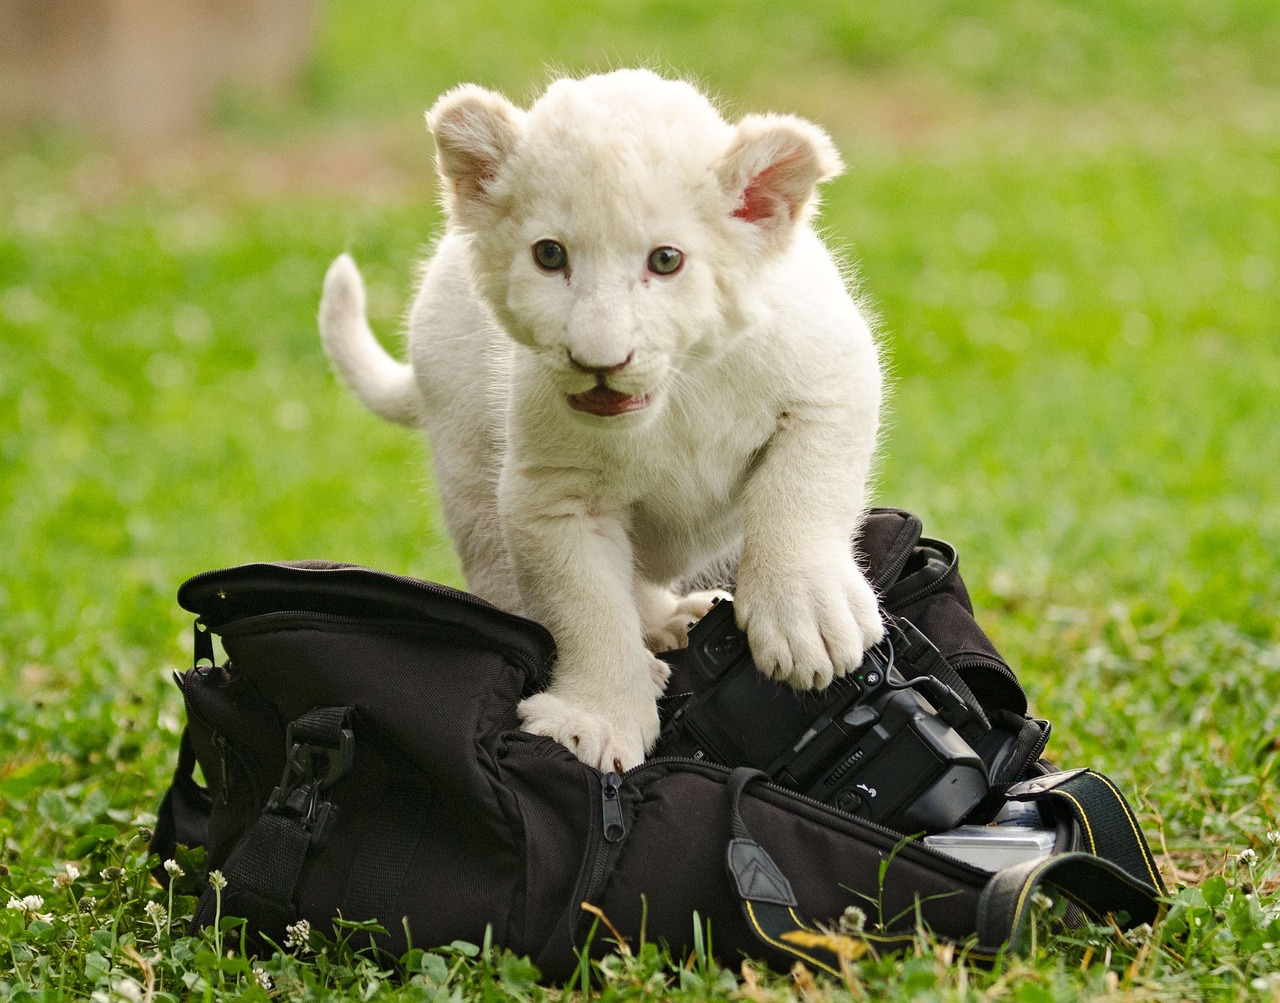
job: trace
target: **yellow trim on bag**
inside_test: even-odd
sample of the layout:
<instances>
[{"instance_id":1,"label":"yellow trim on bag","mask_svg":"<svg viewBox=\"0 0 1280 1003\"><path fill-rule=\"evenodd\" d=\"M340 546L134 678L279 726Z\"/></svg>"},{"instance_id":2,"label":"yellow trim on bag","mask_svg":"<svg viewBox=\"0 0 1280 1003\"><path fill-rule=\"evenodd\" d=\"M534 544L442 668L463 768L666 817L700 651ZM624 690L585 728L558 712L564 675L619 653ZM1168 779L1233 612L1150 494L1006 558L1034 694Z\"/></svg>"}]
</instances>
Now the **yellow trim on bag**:
<instances>
[{"instance_id":1,"label":"yellow trim on bag","mask_svg":"<svg viewBox=\"0 0 1280 1003\"><path fill-rule=\"evenodd\" d=\"M1032 890L1038 883L1038 877L1051 863L1052 858L1049 858L1034 869L1025 880L1015 908L1015 913L1011 930L1015 931L1020 927L1026 899Z\"/></svg>"},{"instance_id":2,"label":"yellow trim on bag","mask_svg":"<svg viewBox=\"0 0 1280 1003\"><path fill-rule=\"evenodd\" d=\"M840 971L802 951L795 947L775 940L763 929L755 913L752 902L744 899L748 916L752 924L761 938L774 947L787 953L800 957L828 973L837 976L843 975Z\"/></svg>"}]
</instances>

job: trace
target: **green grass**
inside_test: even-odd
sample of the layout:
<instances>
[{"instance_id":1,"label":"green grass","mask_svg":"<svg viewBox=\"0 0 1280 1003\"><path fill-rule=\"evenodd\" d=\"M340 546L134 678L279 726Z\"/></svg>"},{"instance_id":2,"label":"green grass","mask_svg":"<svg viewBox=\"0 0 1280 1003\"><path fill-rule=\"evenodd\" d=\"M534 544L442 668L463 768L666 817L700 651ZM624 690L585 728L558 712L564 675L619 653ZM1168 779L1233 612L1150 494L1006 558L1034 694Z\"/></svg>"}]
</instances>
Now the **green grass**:
<instances>
[{"instance_id":1,"label":"green grass","mask_svg":"<svg viewBox=\"0 0 1280 1003\"><path fill-rule=\"evenodd\" d=\"M428 5L327 3L303 93L286 108L228 99L213 139L186 157L122 156L49 129L6 141L0 159L0 898L42 895L49 924L0 907L0 999L89 995L128 978L172 996L256 994L250 970L200 942L157 930L143 906L168 899L142 878L143 841L174 753L182 706L166 676L188 659L188 624L172 597L186 575L247 560L326 556L459 583L418 442L366 415L328 376L314 327L320 275L338 250L351 249L367 274L376 326L390 335L406 301L416 259L439 226L420 111L444 88L470 78L527 99L555 67L576 70L644 61L696 76L737 108L793 110L832 130L850 169L827 189L824 227L858 264L862 292L877 313L896 385L875 500L921 511L928 530L957 544L980 617L1055 730L1050 751L1061 763L1097 765L1133 794L1178 900L1146 945L1096 931L1051 940L995 975L942 964L926 940L912 956L858 964L851 984L810 990L807 982L671 962L653 945L596 972L618 999L667 994L773 999L852 992L880 998L1090 999L1116 987L1140 997L1275 995L1280 869L1265 833L1280 830L1276 775L1280 711L1280 441L1274 433L1280 371L1280 15L1270 1L1085 4L1070 2L864 4L649 2ZM321 959L260 959L282 995L540 996L524 966L497 953L415 954L392 974L333 942ZM84 875L62 890L53 878L71 860Z\"/></svg>"}]
</instances>

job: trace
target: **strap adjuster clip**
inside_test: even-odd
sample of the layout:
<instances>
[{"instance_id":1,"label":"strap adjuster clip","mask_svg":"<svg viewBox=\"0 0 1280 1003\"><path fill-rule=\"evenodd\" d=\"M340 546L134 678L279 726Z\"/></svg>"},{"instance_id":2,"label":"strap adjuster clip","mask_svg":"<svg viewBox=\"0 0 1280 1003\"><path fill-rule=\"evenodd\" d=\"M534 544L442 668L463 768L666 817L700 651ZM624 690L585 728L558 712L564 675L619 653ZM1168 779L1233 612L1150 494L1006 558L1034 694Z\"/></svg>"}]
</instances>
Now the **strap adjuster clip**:
<instances>
[{"instance_id":1,"label":"strap adjuster clip","mask_svg":"<svg viewBox=\"0 0 1280 1003\"><path fill-rule=\"evenodd\" d=\"M1088 771L1087 768L1077 768L1052 773L1022 781L1009 787L1005 793L1008 800L1031 801L1065 784Z\"/></svg>"},{"instance_id":2,"label":"strap adjuster clip","mask_svg":"<svg viewBox=\"0 0 1280 1003\"><path fill-rule=\"evenodd\" d=\"M294 723L290 723L286 730L286 747L288 752L280 783L273 791L267 803L266 810L297 818L313 846L323 846L337 821L339 809L325 797L336 782L349 772L354 762L354 734L348 727L339 730L337 747L296 741Z\"/></svg>"}]
</instances>

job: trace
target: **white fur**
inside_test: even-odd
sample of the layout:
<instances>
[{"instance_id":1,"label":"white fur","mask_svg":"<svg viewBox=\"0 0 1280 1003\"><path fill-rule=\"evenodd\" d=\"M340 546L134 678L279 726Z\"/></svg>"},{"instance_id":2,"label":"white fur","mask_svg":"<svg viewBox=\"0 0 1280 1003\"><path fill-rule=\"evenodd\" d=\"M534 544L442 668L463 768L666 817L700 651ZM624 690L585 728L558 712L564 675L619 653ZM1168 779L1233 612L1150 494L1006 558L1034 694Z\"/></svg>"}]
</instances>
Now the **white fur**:
<instances>
[{"instance_id":1,"label":"white fur","mask_svg":"<svg viewBox=\"0 0 1280 1003\"><path fill-rule=\"evenodd\" d=\"M638 765L658 735L657 701L667 669L649 650L685 641L684 624L709 606L710 593L680 599L669 591L674 581L740 551L735 609L761 671L801 689L822 686L856 666L883 633L875 596L851 555L850 540L860 522L877 431L882 384L873 337L811 221L816 185L842 168L831 142L818 127L790 116L747 116L732 126L690 85L631 70L556 83L527 111L470 84L445 94L430 113L450 223L427 266L410 319L410 364L396 363L378 346L365 324L361 280L349 256L338 257L326 277L320 317L324 343L337 370L369 408L391 420L422 423L429 435L446 516L470 589L503 607L534 617L552 630L559 652L549 689L519 706L526 729L553 737L600 770ZM622 368L604 378L609 389L649 405L605 418L570 408L569 397L589 391L599 378L571 366L570 356L583 366ZM545 238L561 242L568 252L568 270L547 273L535 264L530 247ZM673 245L686 255L680 272L661 277L646 268L651 250Z\"/></svg>"}]
</instances>

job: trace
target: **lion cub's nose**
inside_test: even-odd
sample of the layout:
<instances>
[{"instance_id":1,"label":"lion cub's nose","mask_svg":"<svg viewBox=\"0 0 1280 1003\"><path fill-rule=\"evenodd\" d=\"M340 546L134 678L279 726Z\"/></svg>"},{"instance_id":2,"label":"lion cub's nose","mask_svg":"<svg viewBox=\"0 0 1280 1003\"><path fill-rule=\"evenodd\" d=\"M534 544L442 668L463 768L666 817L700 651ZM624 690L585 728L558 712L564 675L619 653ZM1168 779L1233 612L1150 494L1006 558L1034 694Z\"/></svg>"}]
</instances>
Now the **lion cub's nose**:
<instances>
[{"instance_id":1,"label":"lion cub's nose","mask_svg":"<svg viewBox=\"0 0 1280 1003\"><path fill-rule=\"evenodd\" d=\"M594 376L603 377L615 374L626 368L634 359L634 350L622 361L613 365L599 366L587 365L574 358L572 352L568 353L569 362L577 370Z\"/></svg>"}]
</instances>

